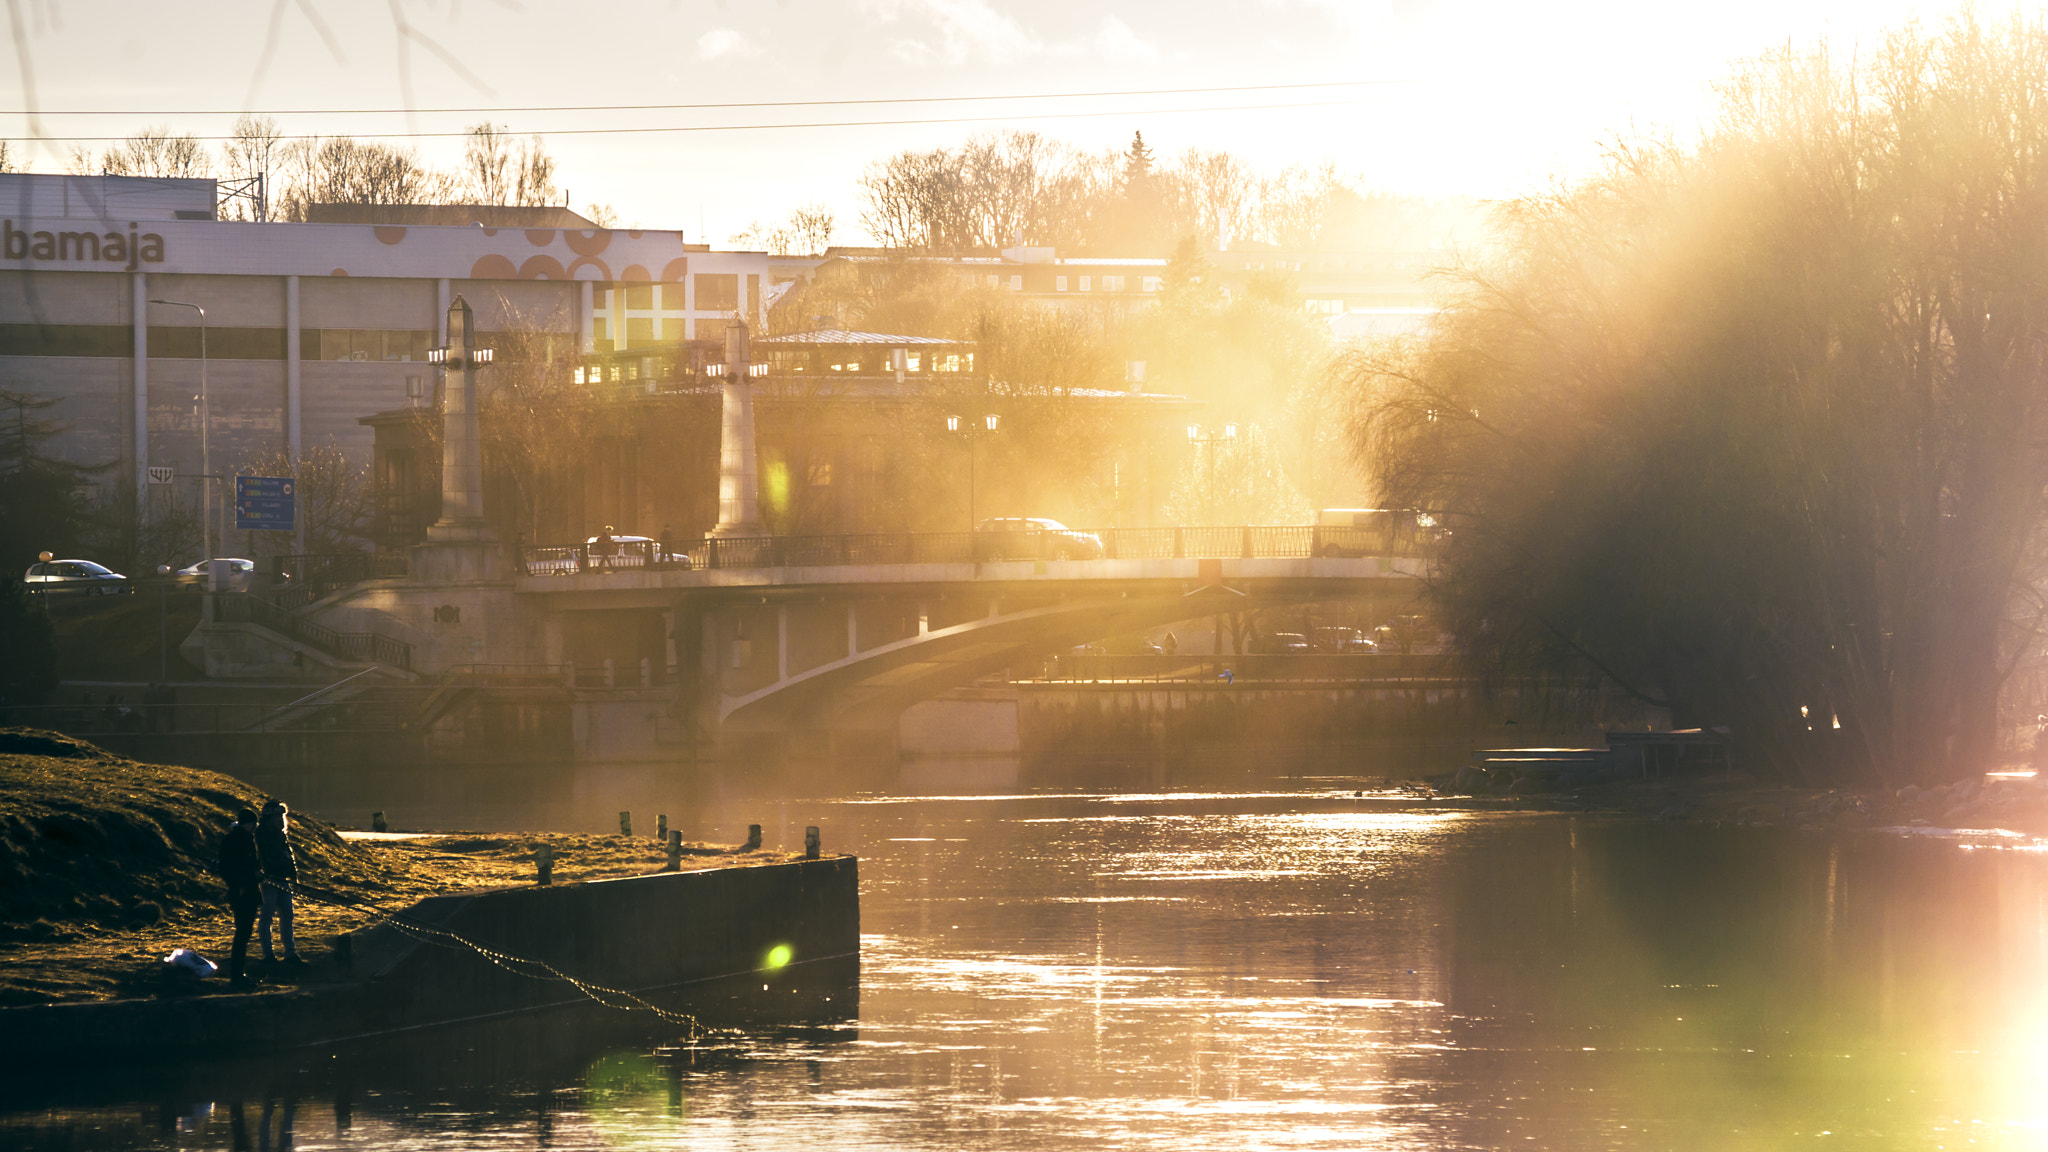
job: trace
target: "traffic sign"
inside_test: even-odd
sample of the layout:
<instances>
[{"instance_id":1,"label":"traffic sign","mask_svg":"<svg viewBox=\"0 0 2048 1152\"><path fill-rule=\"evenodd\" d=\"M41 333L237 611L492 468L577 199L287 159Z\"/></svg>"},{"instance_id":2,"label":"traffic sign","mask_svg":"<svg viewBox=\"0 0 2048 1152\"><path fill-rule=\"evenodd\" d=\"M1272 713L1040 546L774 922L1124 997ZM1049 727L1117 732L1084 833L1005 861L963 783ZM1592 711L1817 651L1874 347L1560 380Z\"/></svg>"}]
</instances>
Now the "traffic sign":
<instances>
[{"instance_id":1,"label":"traffic sign","mask_svg":"<svg viewBox=\"0 0 2048 1152\"><path fill-rule=\"evenodd\" d=\"M235 481L236 529L291 532L296 529L296 480L291 477L236 476Z\"/></svg>"},{"instance_id":2,"label":"traffic sign","mask_svg":"<svg viewBox=\"0 0 2048 1152\"><path fill-rule=\"evenodd\" d=\"M169 466L147 466L147 484L152 485L171 485L174 480L174 468Z\"/></svg>"}]
</instances>

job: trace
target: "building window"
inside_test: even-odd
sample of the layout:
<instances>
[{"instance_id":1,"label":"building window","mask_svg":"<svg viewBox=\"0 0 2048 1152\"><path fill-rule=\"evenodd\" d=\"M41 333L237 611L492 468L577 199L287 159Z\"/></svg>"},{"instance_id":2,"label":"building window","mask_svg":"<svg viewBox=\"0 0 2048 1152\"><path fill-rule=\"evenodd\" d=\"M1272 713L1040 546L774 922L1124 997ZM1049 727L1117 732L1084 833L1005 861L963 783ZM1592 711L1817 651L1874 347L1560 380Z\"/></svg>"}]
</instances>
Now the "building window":
<instances>
[{"instance_id":1,"label":"building window","mask_svg":"<svg viewBox=\"0 0 2048 1152\"><path fill-rule=\"evenodd\" d=\"M992 274L986 276L987 286L990 290L996 290L999 286L999 276Z\"/></svg>"},{"instance_id":2,"label":"building window","mask_svg":"<svg viewBox=\"0 0 2048 1152\"><path fill-rule=\"evenodd\" d=\"M434 334L425 330L375 330L321 329L302 333L301 350L302 360L376 362L424 362Z\"/></svg>"},{"instance_id":3,"label":"building window","mask_svg":"<svg viewBox=\"0 0 2048 1152\"><path fill-rule=\"evenodd\" d=\"M1055 276L1055 292L1066 292L1068 289L1068 278L1065 276Z\"/></svg>"},{"instance_id":4,"label":"building window","mask_svg":"<svg viewBox=\"0 0 2048 1152\"><path fill-rule=\"evenodd\" d=\"M1147 293L1155 293L1161 291L1163 286L1163 278L1159 276L1145 276L1143 280L1143 291Z\"/></svg>"},{"instance_id":5,"label":"building window","mask_svg":"<svg viewBox=\"0 0 2048 1152\"><path fill-rule=\"evenodd\" d=\"M1106 292L1122 292L1124 288L1124 276L1111 276L1105 275L1102 279L1102 289Z\"/></svg>"},{"instance_id":6,"label":"building window","mask_svg":"<svg viewBox=\"0 0 2048 1152\"><path fill-rule=\"evenodd\" d=\"M1012 275L1010 278L1010 291L1023 291L1023 275Z\"/></svg>"},{"instance_id":7,"label":"building window","mask_svg":"<svg viewBox=\"0 0 2048 1152\"><path fill-rule=\"evenodd\" d=\"M738 276L734 274L695 274L694 297L695 310L701 312L713 311L724 312L736 311L739 306Z\"/></svg>"},{"instance_id":8,"label":"building window","mask_svg":"<svg viewBox=\"0 0 2048 1152\"><path fill-rule=\"evenodd\" d=\"M133 328L127 325L68 325L0 324L0 356L94 357L129 358L133 355ZM207 354L210 359L282 360L285 355L286 331L280 328L250 328L213 326L207 330ZM150 325L147 336L148 357L198 359L200 352L198 327Z\"/></svg>"},{"instance_id":9,"label":"building window","mask_svg":"<svg viewBox=\"0 0 2048 1152\"><path fill-rule=\"evenodd\" d=\"M1083 275L1078 278L1078 290L1081 292L1087 292L1091 291L1092 281L1092 276Z\"/></svg>"}]
</instances>

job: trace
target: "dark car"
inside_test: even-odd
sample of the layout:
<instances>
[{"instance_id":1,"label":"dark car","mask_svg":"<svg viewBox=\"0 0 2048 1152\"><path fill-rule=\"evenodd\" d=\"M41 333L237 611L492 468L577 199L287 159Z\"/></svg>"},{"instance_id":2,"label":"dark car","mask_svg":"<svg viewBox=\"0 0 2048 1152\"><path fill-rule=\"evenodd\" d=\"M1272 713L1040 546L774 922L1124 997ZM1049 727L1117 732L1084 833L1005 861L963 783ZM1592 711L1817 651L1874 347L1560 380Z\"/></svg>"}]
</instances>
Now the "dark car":
<instances>
[{"instance_id":1,"label":"dark car","mask_svg":"<svg viewBox=\"0 0 2048 1152\"><path fill-rule=\"evenodd\" d=\"M993 518L982 521L977 528L977 550L980 558L992 560L1019 559L1050 560L1097 559L1104 555L1103 542L1094 534L1070 529L1057 521L1045 518Z\"/></svg>"},{"instance_id":2,"label":"dark car","mask_svg":"<svg viewBox=\"0 0 2048 1152\"><path fill-rule=\"evenodd\" d=\"M1309 642L1303 634L1282 632L1275 632L1255 638L1251 646L1253 652L1262 654L1305 653L1311 650Z\"/></svg>"},{"instance_id":3,"label":"dark car","mask_svg":"<svg viewBox=\"0 0 2048 1152\"><path fill-rule=\"evenodd\" d=\"M76 559L40 561L26 571L24 579L28 591L48 595L70 595L93 596L131 594L136 590L126 576L91 561Z\"/></svg>"},{"instance_id":4,"label":"dark car","mask_svg":"<svg viewBox=\"0 0 2048 1152\"><path fill-rule=\"evenodd\" d=\"M1320 627L1313 630L1313 645L1317 651L1348 653L1369 653L1377 650L1377 644L1357 629L1346 627Z\"/></svg>"}]
</instances>

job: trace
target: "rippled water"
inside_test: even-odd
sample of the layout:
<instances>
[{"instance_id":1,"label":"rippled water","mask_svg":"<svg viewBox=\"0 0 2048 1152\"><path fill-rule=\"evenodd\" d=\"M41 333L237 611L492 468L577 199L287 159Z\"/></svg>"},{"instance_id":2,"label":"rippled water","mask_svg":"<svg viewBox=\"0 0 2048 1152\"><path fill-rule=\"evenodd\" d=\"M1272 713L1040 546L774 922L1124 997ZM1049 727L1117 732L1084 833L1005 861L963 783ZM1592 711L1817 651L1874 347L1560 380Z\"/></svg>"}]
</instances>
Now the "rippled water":
<instances>
[{"instance_id":1,"label":"rippled water","mask_svg":"<svg viewBox=\"0 0 2048 1152\"><path fill-rule=\"evenodd\" d=\"M559 1035L444 1035L403 1049L136 1078L28 1079L0 1088L0 1144L39 1148L1013 1148L1017 1149L1490 1148L1770 1149L1830 1143L1856 1148L2048 1147L2048 857L1889 837L1637 823L1602 817L1442 812L1395 800L1308 793L868 800L811 804L799 814L863 857L864 969L860 1021L844 1027L720 1037L692 1049L647 1036L621 1045Z\"/></svg>"}]
</instances>

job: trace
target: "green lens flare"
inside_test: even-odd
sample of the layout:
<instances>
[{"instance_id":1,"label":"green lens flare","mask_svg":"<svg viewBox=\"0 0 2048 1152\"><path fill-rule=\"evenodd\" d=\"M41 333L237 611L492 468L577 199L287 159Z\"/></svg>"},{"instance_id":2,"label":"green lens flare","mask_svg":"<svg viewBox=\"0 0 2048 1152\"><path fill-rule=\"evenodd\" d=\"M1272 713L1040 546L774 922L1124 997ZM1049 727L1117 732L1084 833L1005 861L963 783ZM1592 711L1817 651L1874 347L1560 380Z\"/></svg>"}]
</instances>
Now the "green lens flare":
<instances>
[{"instance_id":1,"label":"green lens flare","mask_svg":"<svg viewBox=\"0 0 2048 1152\"><path fill-rule=\"evenodd\" d=\"M793 949L785 944L773 946L767 954L764 967L771 970L782 968L789 963L793 955Z\"/></svg>"}]
</instances>

